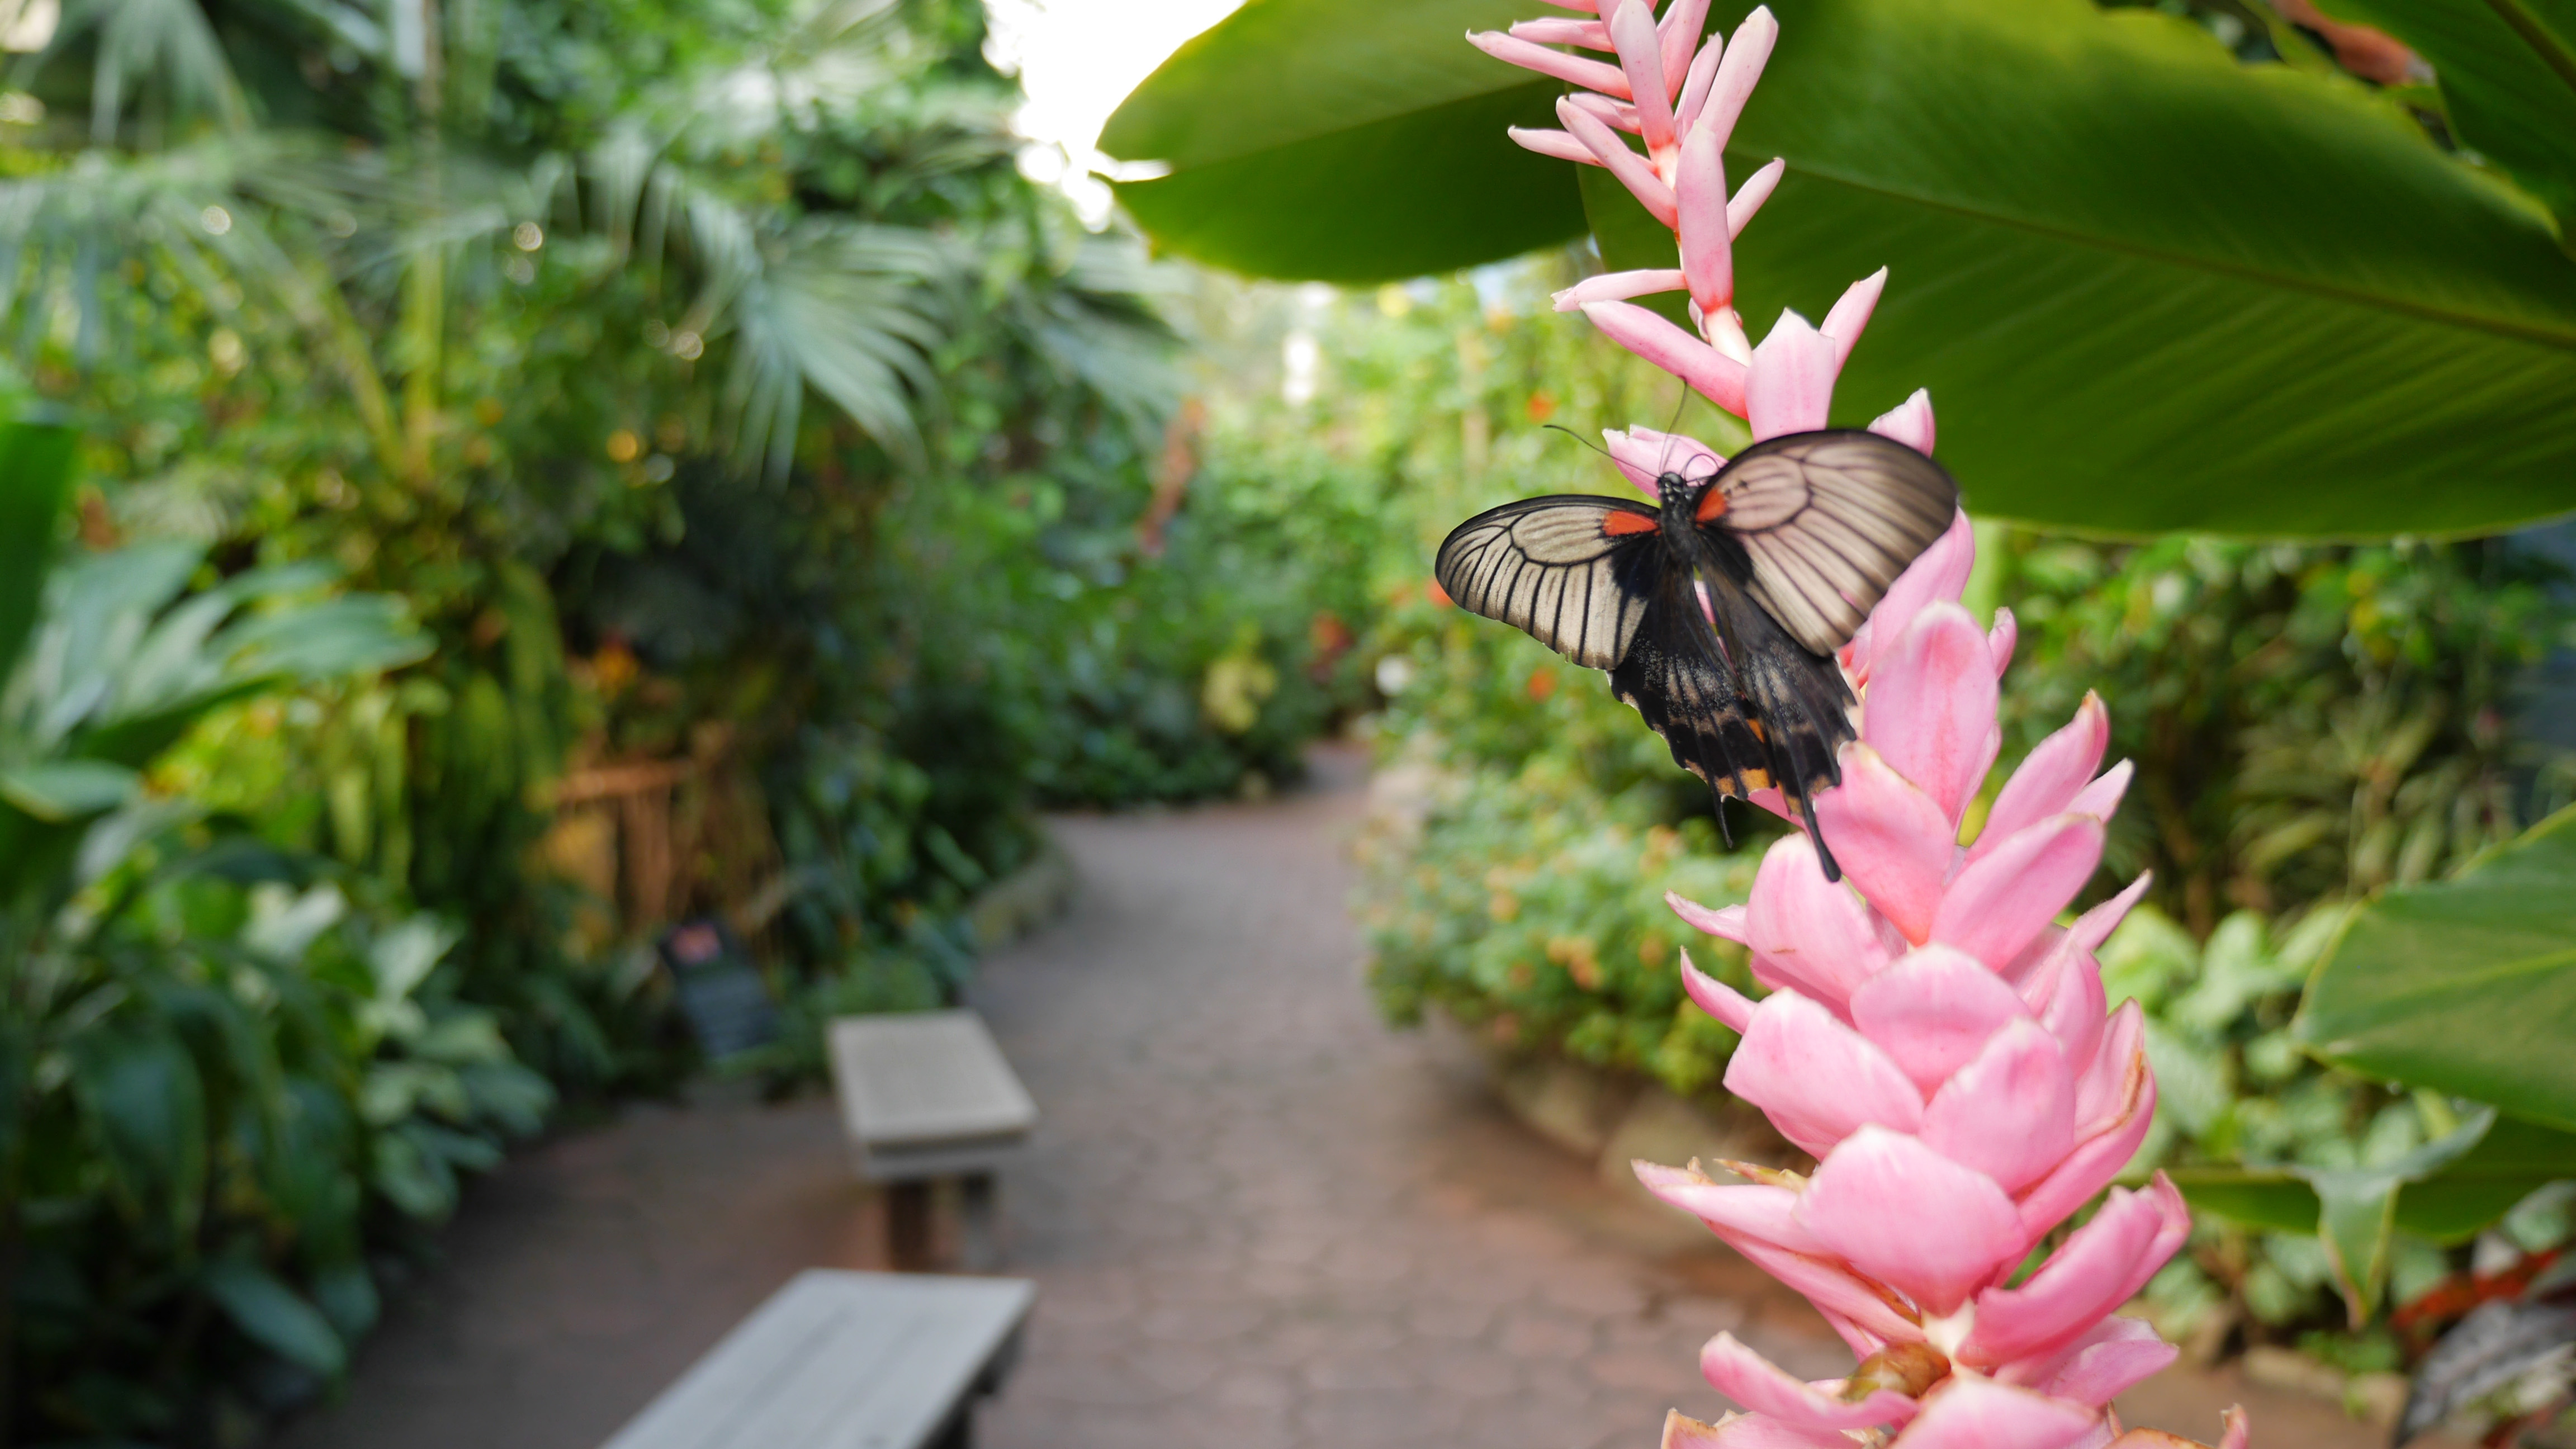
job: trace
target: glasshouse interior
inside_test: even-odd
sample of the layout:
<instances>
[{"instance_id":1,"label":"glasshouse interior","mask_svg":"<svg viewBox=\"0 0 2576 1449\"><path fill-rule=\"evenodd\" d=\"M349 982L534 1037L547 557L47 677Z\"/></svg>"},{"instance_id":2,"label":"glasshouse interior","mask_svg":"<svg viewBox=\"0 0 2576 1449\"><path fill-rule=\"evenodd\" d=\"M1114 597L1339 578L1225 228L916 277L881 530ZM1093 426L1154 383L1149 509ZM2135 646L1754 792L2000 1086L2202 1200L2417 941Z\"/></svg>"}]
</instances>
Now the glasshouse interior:
<instances>
[{"instance_id":1,"label":"glasshouse interior","mask_svg":"<svg viewBox=\"0 0 2576 1449\"><path fill-rule=\"evenodd\" d=\"M2576 1420L2576 0L25 0L0 6L0 1449L1653 1449L2568 1449Z\"/></svg>"}]
</instances>

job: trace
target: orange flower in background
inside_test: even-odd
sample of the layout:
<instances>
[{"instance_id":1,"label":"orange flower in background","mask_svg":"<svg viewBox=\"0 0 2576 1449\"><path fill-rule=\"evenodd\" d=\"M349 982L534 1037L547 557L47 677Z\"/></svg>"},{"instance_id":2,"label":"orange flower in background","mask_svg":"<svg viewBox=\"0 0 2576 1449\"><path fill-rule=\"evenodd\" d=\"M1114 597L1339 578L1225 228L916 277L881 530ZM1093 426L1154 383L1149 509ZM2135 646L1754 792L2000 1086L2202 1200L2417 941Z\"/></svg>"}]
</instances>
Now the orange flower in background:
<instances>
[{"instance_id":1,"label":"orange flower in background","mask_svg":"<svg viewBox=\"0 0 2576 1449\"><path fill-rule=\"evenodd\" d=\"M1453 600L1437 581L1433 580L1425 584L1425 596L1429 602L1438 607L1449 607L1453 605Z\"/></svg>"},{"instance_id":2,"label":"orange flower in background","mask_svg":"<svg viewBox=\"0 0 2576 1449\"><path fill-rule=\"evenodd\" d=\"M1527 415L1532 423L1544 424L1552 417L1557 408L1557 402L1549 392L1542 389L1532 393L1526 403Z\"/></svg>"},{"instance_id":3,"label":"orange flower in background","mask_svg":"<svg viewBox=\"0 0 2576 1449\"><path fill-rule=\"evenodd\" d=\"M1526 686L1528 697L1535 702L1544 702L1555 692L1558 681L1554 669L1544 666L1532 670Z\"/></svg>"},{"instance_id":4,"label":"orange flower in background","mask_svg":"<svg viewBox=\"0 0 2576 1449\"><path fill-rule=\"evenodd\" d=\"M2322 37L2334 52L2339 63L2354 75L2384 86L2420 83L2433 79L2431 68L2406 45L2384 32L2369 26L2340 22L2321 14L2309 0L2277 0L2276 9L2283 18Z\"/></svg>"}]
</instances>

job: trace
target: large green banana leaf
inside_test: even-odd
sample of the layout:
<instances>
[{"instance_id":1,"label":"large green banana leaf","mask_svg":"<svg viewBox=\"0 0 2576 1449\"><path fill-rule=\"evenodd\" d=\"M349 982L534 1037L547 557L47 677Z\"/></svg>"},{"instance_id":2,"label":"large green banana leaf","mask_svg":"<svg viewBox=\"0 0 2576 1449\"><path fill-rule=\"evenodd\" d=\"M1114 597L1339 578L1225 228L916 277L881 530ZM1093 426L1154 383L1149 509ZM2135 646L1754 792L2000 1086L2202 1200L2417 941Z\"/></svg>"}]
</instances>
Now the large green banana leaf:
<instances>
[{"instance_id":1,"label":"large green banana leaf","mask_svg":"<svg viewBox=\"0 0 2576 1449\"><path fill-rule=\"evenodd\" d=\"M2154 12L2103 13L2080 0L1780 0L1781 44L1728 154L1731 175L1783 155L1791 177L1740 242L1741 305L1757 336L1784 305L1817 317L1844 285L1886 263L1894 269L1886 300L1838 390L1837 421L1862 421L1924 385L1941 412L1940 449L1981 513L2124 534L2179 528L2314 537L2484 531L2576 510L2576 271L2542 208L2495 176L2438 152L2402 114L2354 81L2280 66L2245 67L2191 24ZM1254 274L1356 280L1475 265L1578 230L1562 213L1568 166L1519 154L1500 133L1505 118L1540 114L1551 87L1477 53L1458 36L1537 8L1492 0L1257 0L1183 50L1121 107L1102 140L1113 155L1170 165L1169 176L1120 188L1129 210L1165 248ZM1669 244L1628 200L1583 170L1592 228L1610 265L1671 264Z\"/></svg>"}]
</instances>

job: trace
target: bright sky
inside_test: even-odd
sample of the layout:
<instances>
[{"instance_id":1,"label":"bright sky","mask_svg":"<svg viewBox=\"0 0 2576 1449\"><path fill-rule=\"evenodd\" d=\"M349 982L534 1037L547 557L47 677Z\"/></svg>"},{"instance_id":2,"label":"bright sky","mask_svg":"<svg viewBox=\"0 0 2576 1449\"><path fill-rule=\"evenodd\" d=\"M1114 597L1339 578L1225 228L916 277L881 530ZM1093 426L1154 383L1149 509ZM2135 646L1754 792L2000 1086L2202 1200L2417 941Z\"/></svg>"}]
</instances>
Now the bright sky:
<instances>
[{"instance_id":1,"label":"bright sky","mask_svg":"<svg viewBox=\"0 0 2576 1449\"><path fill-rule=\"evenodd\" d=\"M1021 158L1021 169L1035 181L1062 186L1092 225L1105 224L1112 201L1101 175L1115 175L1114 164L1095 149L1101 126L1119 103L1181 44L1229 14L1241 0L986 0L992 28L986 54L1001 70L1017 72L1029 98L1016 123L1032 144Z\"/></svg>"}]
</instances>

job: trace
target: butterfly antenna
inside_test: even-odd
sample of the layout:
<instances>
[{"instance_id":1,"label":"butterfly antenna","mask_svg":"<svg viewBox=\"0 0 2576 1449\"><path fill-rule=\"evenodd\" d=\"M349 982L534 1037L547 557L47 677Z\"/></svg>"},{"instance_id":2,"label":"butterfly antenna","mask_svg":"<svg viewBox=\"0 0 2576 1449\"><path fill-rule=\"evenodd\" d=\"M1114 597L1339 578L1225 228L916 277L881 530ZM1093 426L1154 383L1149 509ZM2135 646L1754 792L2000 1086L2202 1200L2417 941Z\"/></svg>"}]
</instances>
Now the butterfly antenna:
<instances>
[{"instance_id":1,"label":"butterfly antenna","mask_svg":"<svg viewBox=\"0 0 2576 1449\"><path fill-rule=\"evenodd\" d=\"M1665 438L1663 455L1659 459L1656 472L1659 479L1667 470L1669 456L1678 427L1679 420L1687 406L1691 394L1686 383L1679 392L1673 414L1664 432Z\"/></svg>"},{"instance_id":2,"label":"butterfly antenna","mask_svg":"<svg viewBox=\"0 0 2576 1449\"><path fill-rule=\"evenodd\" d=\"M1561 432L1582 445L1616 462L1616 458L1605 449L1591 442L1572 430L1559 425L1550 423L1541 425L1547 429Z\"/></svg>"}]
</instances>

